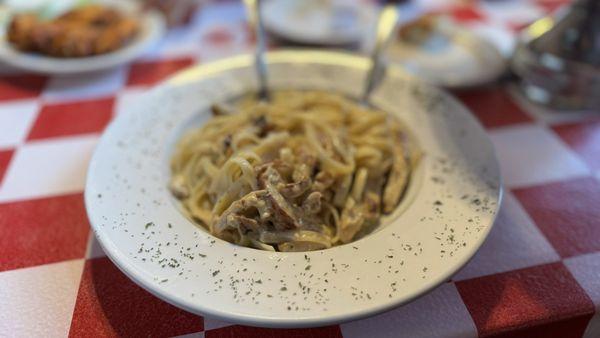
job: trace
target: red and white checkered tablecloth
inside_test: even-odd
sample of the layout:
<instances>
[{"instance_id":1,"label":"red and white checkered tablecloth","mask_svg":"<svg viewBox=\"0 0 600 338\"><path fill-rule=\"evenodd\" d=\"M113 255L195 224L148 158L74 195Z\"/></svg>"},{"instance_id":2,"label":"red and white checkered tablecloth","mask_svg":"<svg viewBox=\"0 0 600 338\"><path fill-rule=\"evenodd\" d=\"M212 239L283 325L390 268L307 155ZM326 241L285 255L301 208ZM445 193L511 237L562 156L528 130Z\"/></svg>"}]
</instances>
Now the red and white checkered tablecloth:
<instances>
[{"instance_id":1,"label":"red and white checkered tablecloth","mask_svg":"<svg viewBox=\"0 0 600 338\"><path fill-rule=\"evenodd\" d=\"M497 150L507 190L499 217L486 243L471 261L451 280L413 303L374 317L340 325L311 329L273 330L233 325L187 313L157 299L130 281L106 258L90 230L82 199L87 163L104 128L114 115L122 112L145 89L186 66L247 51L252 47L240 3L222 1L205 6L188 26L171 31L165 40L146 56L130 65L93 75L65 77L44 77L1 68L0 83L0 336L31 337L161 336L220 337L467 337L600 337L600 152L600 116L598 112L570 114L551 112L531 105L520 98L510 83L456 94L484 124ZM434 9L442 8L467 26L480 27L492 24L511 32L565 1L559 0L490 0L471 3L429 0L420 2Z\"/></svg>"}]
</instances>

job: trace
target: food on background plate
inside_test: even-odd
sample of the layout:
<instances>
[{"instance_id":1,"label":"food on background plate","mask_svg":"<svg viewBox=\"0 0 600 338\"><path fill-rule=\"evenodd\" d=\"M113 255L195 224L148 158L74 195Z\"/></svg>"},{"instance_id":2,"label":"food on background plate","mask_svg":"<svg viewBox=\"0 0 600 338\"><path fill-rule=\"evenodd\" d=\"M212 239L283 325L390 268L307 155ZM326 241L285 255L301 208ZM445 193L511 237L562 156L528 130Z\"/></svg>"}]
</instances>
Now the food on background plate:
<instances>
[{"instance_id":1,"label":"food on background plate","mask_svg":"<svg viewBox=\"0 0 600 338\"><path fill-rule=\"evenodd\" d=\"M169 27L174 27L184 25L190 22L194 13L198 11L198 8L202 6L205 1L203 0L143 0L144 8L158 10L163 14Z\"/></svg>"},{"instance_id":2,"label":"food on background plate","mask_svg":"<svg viewBox=\"0 0 600 338\"><path fill-rule=\"evenodd\" d=\"M437 29L438 31L439 18L437 15L427 14L402 26L398 31L399 39L403 42L409 43L417 45L421 44L428 39L433 35Z\"/></svg>"},{"instance_id":3,"label":"food on background plate","mask_svg":"<svg viewBox=\"0 0 600 338\"><path fill-rule=\"evenodd\" d=\"M399 203L407 186L412 170L419 158L419 152L414 141L399 120L390 114L362 106L351 100L335 94L313 91L280 91L274 93L271 103L257 102L255 98L242 100L234 106L216 105L212 107L214 117L200 128L190 131L179 141L171 161L172 176L169 187L174 196L179 199L191 218L216 236L233 243L273 251L300 251L317 250L351 242L369 233L379 224L381 215L391 213Z\"/></svg>"},{"instance_id":4,"label":"food on background plate","mask_svg":"<svg viewBox=\"0 0 600 338\"><path fill-rule=\"evenodd\" d=\"M82 57L103 54L116 50L124 46L133 39L138 32L139 27L137 20L128 16L113 8L97 4L91 4L75 8L51 20L44 20L34 13L26 13L16 14L12 19L8 28L7 35L9 42L19 50L38 53L61 58Z\"/></svg>"},{"instance_id":5,"label":"food on background plate","mask_svg":"<svg viewBox=\"0 0 600 338\"><path fill-rule=\"evenodd\" d=\"M425 47L422 45L436 43L449 43L453 34L456 34L457 25L448 17L443 15L432 13L427 13L401 26L398 31L398 42L416 47Z\"/></svg>"}]
</instances>

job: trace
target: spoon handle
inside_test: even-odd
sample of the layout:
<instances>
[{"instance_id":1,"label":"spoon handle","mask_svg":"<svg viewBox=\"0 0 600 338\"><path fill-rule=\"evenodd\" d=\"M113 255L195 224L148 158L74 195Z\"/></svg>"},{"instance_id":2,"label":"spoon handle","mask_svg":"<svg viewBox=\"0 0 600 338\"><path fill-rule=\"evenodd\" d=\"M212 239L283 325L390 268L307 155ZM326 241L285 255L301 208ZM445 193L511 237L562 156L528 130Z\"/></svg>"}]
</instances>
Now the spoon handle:
<instances>
[{"instance_id":1,"label":"spoon handle","mask_svg":"<svg viewBox=\"0 0 600 338\"><path fill-rule=\"evenodd\" d=\"M361 100L365 104L368 102L369 96L378 83L380 78L380 74L382 70L382 64L381 55L396 28L399 16L397 5L389 2L381 11L378 19L376 33L374 49L371 55L371 64L366 77L366 82Z\"/></svg>"},{"instance_id":2,"label":"spoon handle","mask_svg":"<svg viewBox=\"0 0 600 338\"><path fill-rule=\"evenodd\" d=\"M258 85L258 96L260 100L269 100L269 95L267 83L267 68L265 60L266 41L265 40L265 32L261 17L261 0L243 0L248 14L248 19L250 26L254 31L256 40L255 59L255 68L257 73Z\"/></svg>"}]
</instances>

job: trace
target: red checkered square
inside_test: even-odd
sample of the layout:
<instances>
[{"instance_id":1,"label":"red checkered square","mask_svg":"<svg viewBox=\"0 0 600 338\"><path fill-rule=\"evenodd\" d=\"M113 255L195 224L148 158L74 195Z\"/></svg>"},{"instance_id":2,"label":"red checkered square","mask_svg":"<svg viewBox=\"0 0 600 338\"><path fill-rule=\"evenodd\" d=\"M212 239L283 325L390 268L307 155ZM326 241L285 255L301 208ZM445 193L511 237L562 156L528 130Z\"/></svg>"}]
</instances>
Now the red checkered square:
<instances>
[{"instance_id":1,"label":"red checkered square","mask_svg":"<svg viewBox=\"0 0 600 338\"><path fill-rule=\"evenodd\" d=\"M528 213L556 250L563 258L593 252L600 250L600 181L590 177L585 177L567 181L563 181L513 190L514 193Z\"/></svg>"},{"instance_id":2,"label":"red checkered square","mask_svg":"<svg viewBox=\"0 0 600 338\"><path fill-rule=\"evenodd\" d=\"M572 2L571 0L535 0L534 2L548 12L551 12L559 8L564 5L568 4Z\"/></svg>"},{"instance_id":3,"label":"red checkered square","mask_svg":"<svg viewBox=\"0 0 600 338\"><path fill-rule=\"evenodd\" d=\"M127 85L131 86L136 85L152 85L185 68L193 64L194 60L189 57L182 57L184 58L171 59L167 60L151 61L137 62L132 65L130 69Z\"/></svg>"},{"instance_id":4,"label":"red checkered square","mask_svg":"<svg viewBox=\"0 0 600 338\"><path fill-rule=\"evenodd\" d=\"M520 22L516 23L512 22L508 23L508 28L512 30L515 34L519 33L519 32L529 26L533 22L526 21L528 22Z\"/></svg>"},{"instance_id":5,"label":"red checkered square","mask_svg":"<svg viewBox=\"0 0 600 338\"><path fill-rule=\"evenodd\" d=\"M5 173L6 173L8 167L11 159L14 152L15 151L11 149L9 150L0 150L0 186L2 185L2 181Z\"/></svg>"},{"instance_id":6,"label":"red checkered square","mask_svg":"<svg viewBox=\"0 0 600 338\"><path fill-rule=\"evenodd\" d=\"M256 38L254 30L247 24L245 24L241 27L245 37L247 47L248 46L254 46L256 43ZM274 42L270 41L267 41L267 44L271 44Z\"/></svg>"},{"instance_id":7,"label":"red checkered square","mask_svg":"<svg viewBox=\"0 0 600 338\"><path fill-rule=\"evenodd\" d=\"M318 328L300 329L271 329L234 325L212 330L205 331L205 338L231 338L236 337L259 338L275 338L279 337L294 338L341 338L342 336L339 326L338 325Z\"/></svg>"},{"instance_id":8,"label":"red checkered square","mask_svg":"<svg viewBox=\"0 0 600 338\"><path fill-rule=\"evenodd\" d=\"M219 47L233 43L234 38L233 34L227 27L223 26L216 26L207 31L202 37L202 42L211 45L209 46Z\"/></svg>"},{"instance_id":9,"label":"red checkered square","mask_svg":"<svg viewBox=\"0 0 600 338\"><path fill-rule=\"evenodd\" d=\"M84 257L88 238L89 226L84 206L82 194L73 194L61 196L0 204L0 271L8 270Z\"/></svg>"},{"instance_id":10,"label":"red checkered square","mask_svg":"<svg viewBox=\"0 0 600 338\"><path fill-rule=\"evenodd\" d=\"M449 13L456 21L461 22L483 21L485 18L484 14L475 6L469 5L460 5L450 9Z\"/></svg>"},{"instance_id":11,"label":"red checkered square","mask_svg":"<svg viewBox=\"0 0 600 338\"><path fill-rule=\"evenodd\" d=\"M28 136L29 140L71 135L90 133L98 133L102 131L112 118L114 101L113 96L108 98L52 104L44 104Z\"/></svg>"},{"instance_id":12,"label":"red checkered square","mask_svg":"<svg viewBox=\"0 0 600 338\"><path fill-rule=\"evenodd\" d=\"M459 292L476 325L480 337L535 337L560 338L581 337L588 323L594 312L594 306L591 300L562 263L554 263L524 269L462 281L456 283Z\"/></svg>"},{"instance_id":13,"label":"red checkered square","mask_svg":"<svg viewBox=\"0 0 600 338\"><path fill-rule=\"evenodd\" d=\"M587 121L578 123L566 124L560 125L553 127L554 131L569 145L584 158L584 159L592 168L596 170L600 169L600 120L593 121Z\"/></svg>"},{"instance_id":14,"label":"red checkered square","mask_svg":"<svg viewBox=\"0 0 600 338\"><path fill-rule=\"evenodd\" d=\"M76 337L163 337L182 335L203 330L203 321L202 317L188 313L158 299L132 282L110 262L108 258L103 257L90 260L86 262L73 315L69 336Z\"/></svg>"},{"instance_id":15,"label":"red checkered square","mask_svg":"<svg viewBox=\"0 0 600 338\"><path fill-rule=\"evenodd\" d=\"M475 115L486 128L492 128L533 121L513 100L503 87L496 87L479 89L457 92L456 95L465 105L471 109Z\"/></svg>"},{"instance_id":16,"label":"red checkered square","mask_svg":"<svg viewBox=\"0 0 600 338\"><path fill-rule=\"evenodd\" d=\"M0 76L0 101L13 100L37 97L43 90L47 81L47 78L43 76L33 75L11 75L7 76Z\"/></svg>"}]
</instances>

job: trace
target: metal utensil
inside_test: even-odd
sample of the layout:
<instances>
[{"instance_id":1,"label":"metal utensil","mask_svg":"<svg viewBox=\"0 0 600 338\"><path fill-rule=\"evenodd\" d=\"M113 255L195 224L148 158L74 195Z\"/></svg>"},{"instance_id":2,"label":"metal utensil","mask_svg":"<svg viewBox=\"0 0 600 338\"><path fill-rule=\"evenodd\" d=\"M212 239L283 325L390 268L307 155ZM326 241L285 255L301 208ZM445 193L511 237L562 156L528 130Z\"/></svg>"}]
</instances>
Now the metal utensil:
<instances>
[{"instance_id":1,"label":"metal utensil","mask_svg":"<svg viewBox=\"0 0 600 338\"><path fill-rule=\"evenodd\" d=\"M257 73L258 87L257 95L260 101L269 101L270 96L267 83L267 68L265 60L265 52L266 48L265 35L265 31L261 17L261 0L243 0L247 11L249 24L255 33L256 40L255 55L255 69Z\"/></svg>"},{"instance_id":2,"label":"metal utensil","mask_svg":"<svg viewBox=\"0 0 600 338\"><path fill-rule=\"evenodd\" d=\"M528 99L536 103L553 109L569 111L582 110L600 111L600 42L600 3L596 0L578 0L546 17L539 19L522 31L520 41L511 60L511 67L513 71L520 79L519 88Z\"/></svg>"},{"instance_id":3,"label":"metal utensil","mask_svg":"<svg viewBox=\"0 0 600 338\"><path fill-rule=\"evenodd\" d=\"M396 28L399 16L397 5L391 4L387 4L381 11L378 19L375 40L375 44L370 58L371 64L367 74L365 86L360 100L363 105L368 105L369 97L372 91L376 88L380 81L385 70L382 60L381 54L387 45Z\"/></svg>"}]
</instances>

